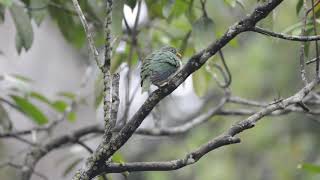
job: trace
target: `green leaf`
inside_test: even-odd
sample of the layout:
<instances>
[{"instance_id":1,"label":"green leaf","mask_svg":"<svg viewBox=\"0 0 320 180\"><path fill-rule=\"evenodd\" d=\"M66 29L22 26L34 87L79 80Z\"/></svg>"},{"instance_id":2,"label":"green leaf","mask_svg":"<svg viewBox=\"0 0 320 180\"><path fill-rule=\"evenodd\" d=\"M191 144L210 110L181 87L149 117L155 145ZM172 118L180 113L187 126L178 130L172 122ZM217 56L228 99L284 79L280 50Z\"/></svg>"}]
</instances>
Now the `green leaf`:
<instances>
[{"instance_id":1,"label":"green leaf","mask_svg":"<svg viewBox=\"0 0 320 180\"><path fill-rule=\"evenodd\" d=\"M30 12L31 16L35 21L38 26L40 26L41 23L46 15L48 15L47 6L49 2L49 0L30 0L30 8L37 9L35 10L31 10Z\"/></svg>"},{"instance_id":2,"label":"green leaf","mask_svg":"<svg viewBox=\"0 0 320 180\"><path fill-rule=\"evenodd\" d=\"M32 82L32 80L24 76L19 75L15 74L6 74L3 76L3 80L6 82L8 90L16 91L24 93L28 93L26 92L30 91L30 82Z\"/></svg>"},{"instance_id":3,"label":"green leaf","mask_svg":"<svg viewBox=\"0 0 320 180\"><path fill-rule=\"evenodd\" d=\"M1 5L1 4L7 7L9 7L13 4L13 0L0 0L0 7Z\"/></svg>"},{"instance_id":4,"label":"green leaf","mask_svg":"<svg viewBox=\"0 0 320 180\"><path fill-rule=\"evenodd\" d=\"M52 102L46 97L43 95L37 92L32 91L29 95L29 96L38 100L45 103L58 112L63 113L67 110L66 109L69 105L65 102L61 100L59 100ZM67 114L67 118L70 122L74 122L76 119L76 114L75 112L71 112ZM63 92L62 95L69 98L75 98L74 94L70 93Z\"/></svg>"},{"instance_id":5,"label":"green leaf","mask_svg":"<svg viewBox=\"0 0 320 180\"><path fill-rule=\"evenodd\" d=\"M120 163L124 163L125 161L122 154L118 152L116 152L112 157L112 162Z\"/></svg>"},{"instance_id":6,"label":"green leaf","mask_svg":"<svg viewBox=\"0 0 320 180\"><path fill-rule=\"evenodd\" d=\"M313 173L320 174L320 165L309 164L307 163L302 163L304 164L299 164L298 167L300 169L302 169L311 173Z\"/></svg>"},{"instance_id":7,"label":"green leaf","mask_svg":"<svg viewBox=\"0 0 320 180\"><path fill-rule=\"evenodd\" d=\"M16 49L19 55L21 53L22 49L24 46L23 40L22 39L19 34L16 34L15 39L15 43Z\"/></svg>"},{"instance_id":8,"label":"green leaf","mask_svg":"<svg viewBox=\"0 0 320 180\"><path fill-rule=\"evenodd\" d=\"M173 1L175 0L168 0L167 3L162 10L162 13L165 18L168 18L170 14L175 2Z\"/></svg>"},{"instance_id":9,"label":"green leaf","mask_svg":"<svg viewBox=\"0 0 320 180\"><path fill-rule=\"evenodd\" d=\"M11 95L11 97L15 102L15 103L21 110L23 112L28 116L36 123L40 125L46 124L48 121L47 117L46 117L42 111L25 98L14 95Z\"/></svg>"},{"instance_id":10,"label":"green leaf","mask_svg":"<svg viewBox=\"0 0 320 180\"><path fill-rule=\"evenodd\" d=\"M68 106L69 105L65 102L61 100L56 100L58 101L55 101L51 104L53 108L59 112L64 112Z\"/></svg>"},{"instance_id":11,"label":"green leaf","mask_svg":"<svg viewBox=\"0 0 320 180\"><path fill-rule=\"evenodd\" d=\"M1 103L0 106L0 133L2 129L5 132L7 132L11 130L12 128L12 123L6 110L2 105Z\"/></svg>"},{"instance_id":12,"label":"green leaf","mask_svg":"<svg viewBox=\"0 0 320 180\"><path fill-rule=\"evenodd\" d=\"M63 177L65 177L74 170L79 163L84 159L82 158L78 158L74 160L73 160L66 168L63 172Z\"/></svg>"},{"instance_id":13,"label":"green leaf","mask_svg":"<svg viewBox=\"0 0 320 180\"><path fill-rule=\"evenodd\" d=\"M57 23L59 27L60 30L67 41L77 48L81 48L85 43L86 42L85 33L83 28L78 17L79 16L73 16L69 13L63 9L54 7L55 6L49 6L49 12L50 14ZM65 7L72 7L72 5L71 1L59 0L53 0L50 2L57 4L58 6Z\"/></svg>"},{"instance_id":14,"label":"green leaf","mask_svg":"<svg viewBox=\"0 0 320 180\"><path fill-rule=\"evenodd\" d=\"M167 30L171 32L174 37L172 38L177 38L178 40L182 40L180 39L185 36L182 36L189 31L192 30L192 27L188 20L186 16L181 16L177 18L175 18L171 21L171 25L173 26L167 28Z\"/></svg>"},{"instance_id":15,"label":"green leaf","mask_svg":"<svg viewBox=\"0 0 320 180\"><path fill-rule=\"evenodd\" d=\"M200 97L204 96L207 92L209 88L210 75L204 68L200 68L199 70L192 74L193 86L193 88L196 94Z\"/></svg>"},{"instance_id":16,"label":"green leaf","mask_svg":"<svg viewBox=\"0 0 320 180\"><path fill-rule=\"evenodd\" d=\"M194 6L194 0L190 0L190 3L189 3L187 12L185 14L189 21L191 23L195 21L197 17L196 18L195 8L193 8Z\"/></svg>"},{"instance_id":17,"label":"green leaf","mask_svg":"<svg viewBox=\"0 0 320 180\"><path fill-rule=\"evenodd\" d=\"M20 54L23 47L26 51L29 50L33 42L33 31L30 19L28 15L25 11L24 8L14 3L10 7L10 11L14 21L17 32L16 35L16 48L18 53Z\"/></svg>"},{"instance_id":18,"label":"green leaf","mask_svg":"<svg viewBox=\"0 0 320 180\"><path fill-rule=\"evenodd\" d=\"M175 2L171 9L171 11L169 17L167 19L169 22L174 18L178 17L183 14L188 10L188 3L187 3L183 0L175 0Z\"/></svg>"},{"instance_id":19,"label":"green leaf","mask_svg":"<svg viewBox=\"0 0 320 180\"><path fill-rule=\"evenodd\" d=\"M296 5L296 14L298 15L302 8L303 4L303 0L298 0L297 4Z\"/></svg>"},{"instance_id":20,"label":"green leaf","mask_svg":"<svg viewBox=\"0 0 320 180\"><path fill-rule=\"evenodd\" d=\"M123 14L124 0L116 0L118 1L114 1L114 3L112 11L112 20L111 29L113 37L116 37L121 35L122 33L122 24Z\"/></svg>"},{"instance_id":21,"label":"green leaf","mask_svg":"<svg viewBox=\"0 0 320 180\"><path fill-rule=\"evenodd\" d=\"M148 14L149 14L151 19L154 18L164 18L163 14L161 13L163 13L163 9L167 2L166 0L156 0L158 1L150 0L146 0L147 5L148 9Z\"/></svg>"},{"instance_id":22,"label":"green leaf","mask_svg":"<svg viewBox=\"0 0 320 180\"><path fill-rule=\"evenodd\" d=\"M40 101L45 103L49 105L51 104L51 102L48 98L41 94L37 92L33 91L31 92L30 92L29 96L38 100L40 100Z\"/></svg>"},{"instance_id":23,"label":"green leaf","mask_svg":"<svg viewBox=\"0 0 320 180\"><path fill-rule=\"evenodd\" d=\"M5 19L5 7L4 6L0 4L0 24L3 24Z\"/></svg>"},{"instance_id":24,"label":"green leaf","mask_svg":"<svg viewBox=\"0 0 320 180\"><path fill-rule=\"evenodd\" d=\"M236 6L236 0L224 0L224 3L233 8Z\"/></svg>"},{"instance_id":25,"label":"green leaf","mask_svg":"<svg viewBox=\"0 0 320 180\"><path fill-rule=\"evenodd\" d=\"M192 35L194 42L194 44L196 51L199 51L206 47L212 42L215 40L214 23L210 18L206 17L200 17L192 26L193 28Z\"/></svg>"},{"instance_id":26,"label":"green leaf","mask_svg":"<svg viewBox=\"0 0 320 180\"><path fill-rule=\"evenodd\" d=\"M11 76L18 80L22 81L26 83L30 83L34 81L32 79L22 75L16 74L12 74L9 76Z\"/></svg>"},{"instance_id":27,"label":"green leaf","mask_svg":"<svg viewBox=\"0 0 320 180\"><path fill-rule=\"evenodd\" d=\"M67 115L67 119L70 121L68 122L75 122L77 118L77 116L75 112L71 112Z\"/></svg>"}]
</instances>

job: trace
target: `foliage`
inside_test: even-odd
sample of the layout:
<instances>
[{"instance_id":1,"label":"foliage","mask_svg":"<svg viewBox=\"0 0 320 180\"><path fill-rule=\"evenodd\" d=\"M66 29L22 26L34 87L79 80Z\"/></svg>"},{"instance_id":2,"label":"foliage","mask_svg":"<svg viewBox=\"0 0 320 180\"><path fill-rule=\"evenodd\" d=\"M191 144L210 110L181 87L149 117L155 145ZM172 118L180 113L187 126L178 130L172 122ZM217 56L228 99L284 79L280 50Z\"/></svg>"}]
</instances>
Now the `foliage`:
<instances>
[{"instance_id":1,"label":"foliage","mask_svg":"<svg viewBox=\"0 0 320 180\"><path fill-rule=\"evenodd\" d=\"M300 168L311 173L314 173L319 174L320 172L320 166L318 165L316 165L304 163L305 164L300 164L299 163L298 168Z\"/></svg>"},{"instance_id":2,"label":"foliage","mask_svg":"<svg viewBox=\"0 0 320 180\"><path fill-rule=\"evenodd\" d=\"M122 64L130 64L131 69L136 68L141 60L149 53L165 44L171 45L178 48L183 55L183 64L187 61L190 56L202 50L222 35L228 27L245 15L258 3L262 3L262 0L221 0L217 1L207 0L205 15L199 0L145 0L148 16L148 21L138 23L137 45L133 45L129 31L123 23L124 16L123 11L124 6L129 6L132 10L137 7L137 0L115 0L113 6L112 17L113 53L111 67L111 72L118 72ZM234 179L239 175L243 179L255 178L262 179L265 172L272 171L271 179L298 179L294 174L314 173L319 175L319 166L311 164L300 164L301 171L294 168L306 155L318 152L314 147L305 147L306 139L313 137L320 137L318 131L310 130L308 125L302 126L287 121L278 123L270 120L251 134L243 135L249 139L242 148L219 152L200 162L199 167L192 167L173 174L165 173L146 173L146 179L186 179L190 176L194 179L210 179L212 172L220 179ZM298 53L297 46L283 41L273 41L269 38L247 35L235 39L223 50L233 75L233 81L231 88L236 92L249 98L265 98L271 101L277 98L279 93L281 97L293 92L297 81ZM79 50L85 47L87 43L85 33L71 1L61 0L0 0L0 26L7 18L7 14L12 17L16 30L16 36L15 43L18 54L23 55L31 49L36 35L33 30L40 27L45 20L52 20L70 45ZM50 124L49 112L44 107L60 115L66 114L68 120L73 123L77 118L75 111L69 111L74 102L79 103L80 98L76 92L58 92L53 96L32 88L32 80L22 75L12 74L0 74L0 80L11 84L0 97L6 99L33 123L40 126ZM276 12L258 25L265 28L290 35L301 35L302 28L301 17L304 12L303 0L294 0L286 3L282 11ZM230 123L219 117L212 119L216 127L200 127L178 143L162 144L157 151L149 152L149 156L156 156L164 158L176 157L211 137L212 133L229 127ZM78 0L87 20L95 33L95 40L96 46L101 47L104 43L104 27L105 5L103 0ZM214 56L207 64L192 75L192 83L195 94L200 98L204 98L216 89L217 85L213 77L217 76L220 80L221 73L212 67L213 63L220 65L220 56ZM8 106L0 102L0 131L9 131L13 128ZM103 96L102 75L98 74L96 78L93 103L96 110L102 102ZM83 157L74 156L61 175L66 176L75 170L76 166L83 162ZM306 35L314 35L312 15L307 18ZM313 42L306 42L305 51L307 57L314 57ZM114 155L112 161L123 163L125 158L130 152ZM299 135L292 140L290 128L297 129ZM162 153L171 145L177 148L169 153ZM320 17L320 4L315 9L316 19ZM289 162L289 167L285 163L287 157L293 157ZM293 148L283 149L283 144L288 145ZM319 29L319 20L317 19L317 28ZM297 116L288 118L297 120ZM194 169L199 173L193 174ZM292 16L293 9L296 16ZM230 118L235 121L239 118ZM212 160L218 163L213 165ZM246 172L252 172L249 176Z\"/></svg>"}]
</instances>

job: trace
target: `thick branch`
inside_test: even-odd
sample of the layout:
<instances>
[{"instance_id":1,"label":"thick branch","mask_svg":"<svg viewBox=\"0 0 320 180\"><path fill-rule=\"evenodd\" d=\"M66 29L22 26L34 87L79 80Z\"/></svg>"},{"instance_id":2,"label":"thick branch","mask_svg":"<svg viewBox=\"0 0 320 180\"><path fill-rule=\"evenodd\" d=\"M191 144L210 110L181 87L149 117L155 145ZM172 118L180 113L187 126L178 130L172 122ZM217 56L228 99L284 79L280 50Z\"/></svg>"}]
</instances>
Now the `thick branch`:
<instances>
[{"instance_id":1,"label":"thick branch","mask_svg":"<svg viewBox=\"0 0 320 180\"><path fill-rule=\"evenodd\" d=\"M198 160L209 152L222 146L238 143L240 142L240 138L234 138L230 136L226 135L227 136L222 136L214 139L205 144L194 151L186 155L184 158L170 161L158 162L144 162L122 163L111 163L106 166L105 165L101 172L114 173L139 171L169 171L179 169L188 165L195 164Z\"/></svg>"},{"instance_id":2,"label":"thick branch","mask_svg":"<svg viewBox=\"0 0 320 180\"><path fill-rule=\"evenodd\" d=\"M110 70L111 62L111 57L112 47L110 42L111 40L111 30L112 14L111 16L112 10L112 4L113 4L112 0L107 0L106 3L106 12L105 33L106 38L105 42L105 46L104 63L102 69L103 76L104 94L103 108L105 125L105 133L104 140L108 142L112 135L111 132L115 120L111 119L112 99L112 79Z\"/></svg>"}]
</instances>

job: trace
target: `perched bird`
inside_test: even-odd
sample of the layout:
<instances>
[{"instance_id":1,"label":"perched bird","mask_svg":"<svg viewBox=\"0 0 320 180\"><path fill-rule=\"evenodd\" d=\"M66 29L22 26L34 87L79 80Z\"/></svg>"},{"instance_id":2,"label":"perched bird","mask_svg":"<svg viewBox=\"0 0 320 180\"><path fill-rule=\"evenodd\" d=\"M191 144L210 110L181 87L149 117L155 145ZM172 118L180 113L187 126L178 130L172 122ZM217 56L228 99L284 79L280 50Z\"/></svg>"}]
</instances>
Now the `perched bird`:
<instances>
[{"instance_id":1,"label":"perched bird","mask_svg":"<svg viewBox=\"0 0 320 180\"><path fill-rule=\"evenodd\" d=\"M165 46L149 55L148 55L142 63L141 72L140 71L142 92L147 91L148 91L152 83L158 87L160 87L164 85L170 77L174 75L181 66L181 54L179 54L175 48L167 46Z\"/></svg>"}]
</instances>

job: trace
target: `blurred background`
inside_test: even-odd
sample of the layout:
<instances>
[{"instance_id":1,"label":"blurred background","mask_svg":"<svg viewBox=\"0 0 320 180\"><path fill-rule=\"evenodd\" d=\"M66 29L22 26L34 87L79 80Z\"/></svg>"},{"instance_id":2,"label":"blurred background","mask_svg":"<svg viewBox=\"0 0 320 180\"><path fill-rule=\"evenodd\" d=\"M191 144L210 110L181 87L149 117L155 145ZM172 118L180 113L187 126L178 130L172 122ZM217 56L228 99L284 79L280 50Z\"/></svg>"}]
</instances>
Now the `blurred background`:
<instances>
[{"instance_id":1,"label":"blurred background","mask_svg":"<svg viewBox=\"0 0 320 180\"><path fill-rule=\"evenodd\" d=\"M102 96L102 82L101 75L88 48L85 34L71 1L55 0L0 0L0 98L0 132L6 132L44 126L53 122L58 121L52 130L47 132L35 131L23 137L34 143L45 143L58 136L92 124L103 124L101 100ZM205 4L206 16L200 1L196 0L127 0L116 0L113 5L112 43L113 47L112 72L120 72L120 107L117 120L130 119L148 96L147 92L141 95L139 71L140 60L153 51L165 45L175 46L183 55L183 65L193 55L221 36L229 26L246 16L260 3L255 0L207 0ZM127 178L134 180L188 179L193 180L219 179L223 180L238 179L280 180L319 179L320 175L314 171L298 167L304 164L320 164L319 118L315 116L311 117L297 113L291 113L286 115L265 117L256 127L240 135L242 143L218 149L208 154L195 164L175 171L167 172L146 172L130 173ZM251 32L246 32L237 37L223 49L224 56L232 75L232 82L230 88L232 95L263 102L271 102L282 97L288 97L302 87L299 72L299 55L300 43L280 40ZM204 112L215 107L223 95L223 91L217 84L211 74L216 74L221 81L219 72L210 68L213 63L221 64L219 56L214 56L198 71L191 76L169 96L162 100L149 116L144 121L141 127L170 127L180 125L188 121L193 114ZM248 116L214 116L207 122L194 128L183 134L174 136L152 137L136 135L116 154L117 161L128 162L169 160L179 158L225 131L235 122L244 119ZM65 146L49 153L36 165L36 170L50 179L70 179L89 154L83 147L76 144ZM301 0L285 1L264 20L258 26L277 32L299 35L301 31ZM80 4L88 20L90 29L95 32L96 47L103 55L103 27L105 7L103 0L79 0ZM31 145L13 138L0 138L0 162L9 161L21 165ZM23 108L23 101L32 104L40 114L34 116L25 112L21 113L2 100L6 100ZM0 169L0 179L19 179L19 169L6 166ZM102 136L96 135L85 138L85 143L94 150L98 144ZM315 53L312 43L306 45L305 51L308 59L312 59ZM108 177L114 179L125 179L124 175L115 174ZM308 76L312 75L313 68L307 66ZM34 174L31 179L44 179ZM68 116L59 121L66 111ZM229 106L234 109L239 106Z\"/></svg>"}]
</instances>

